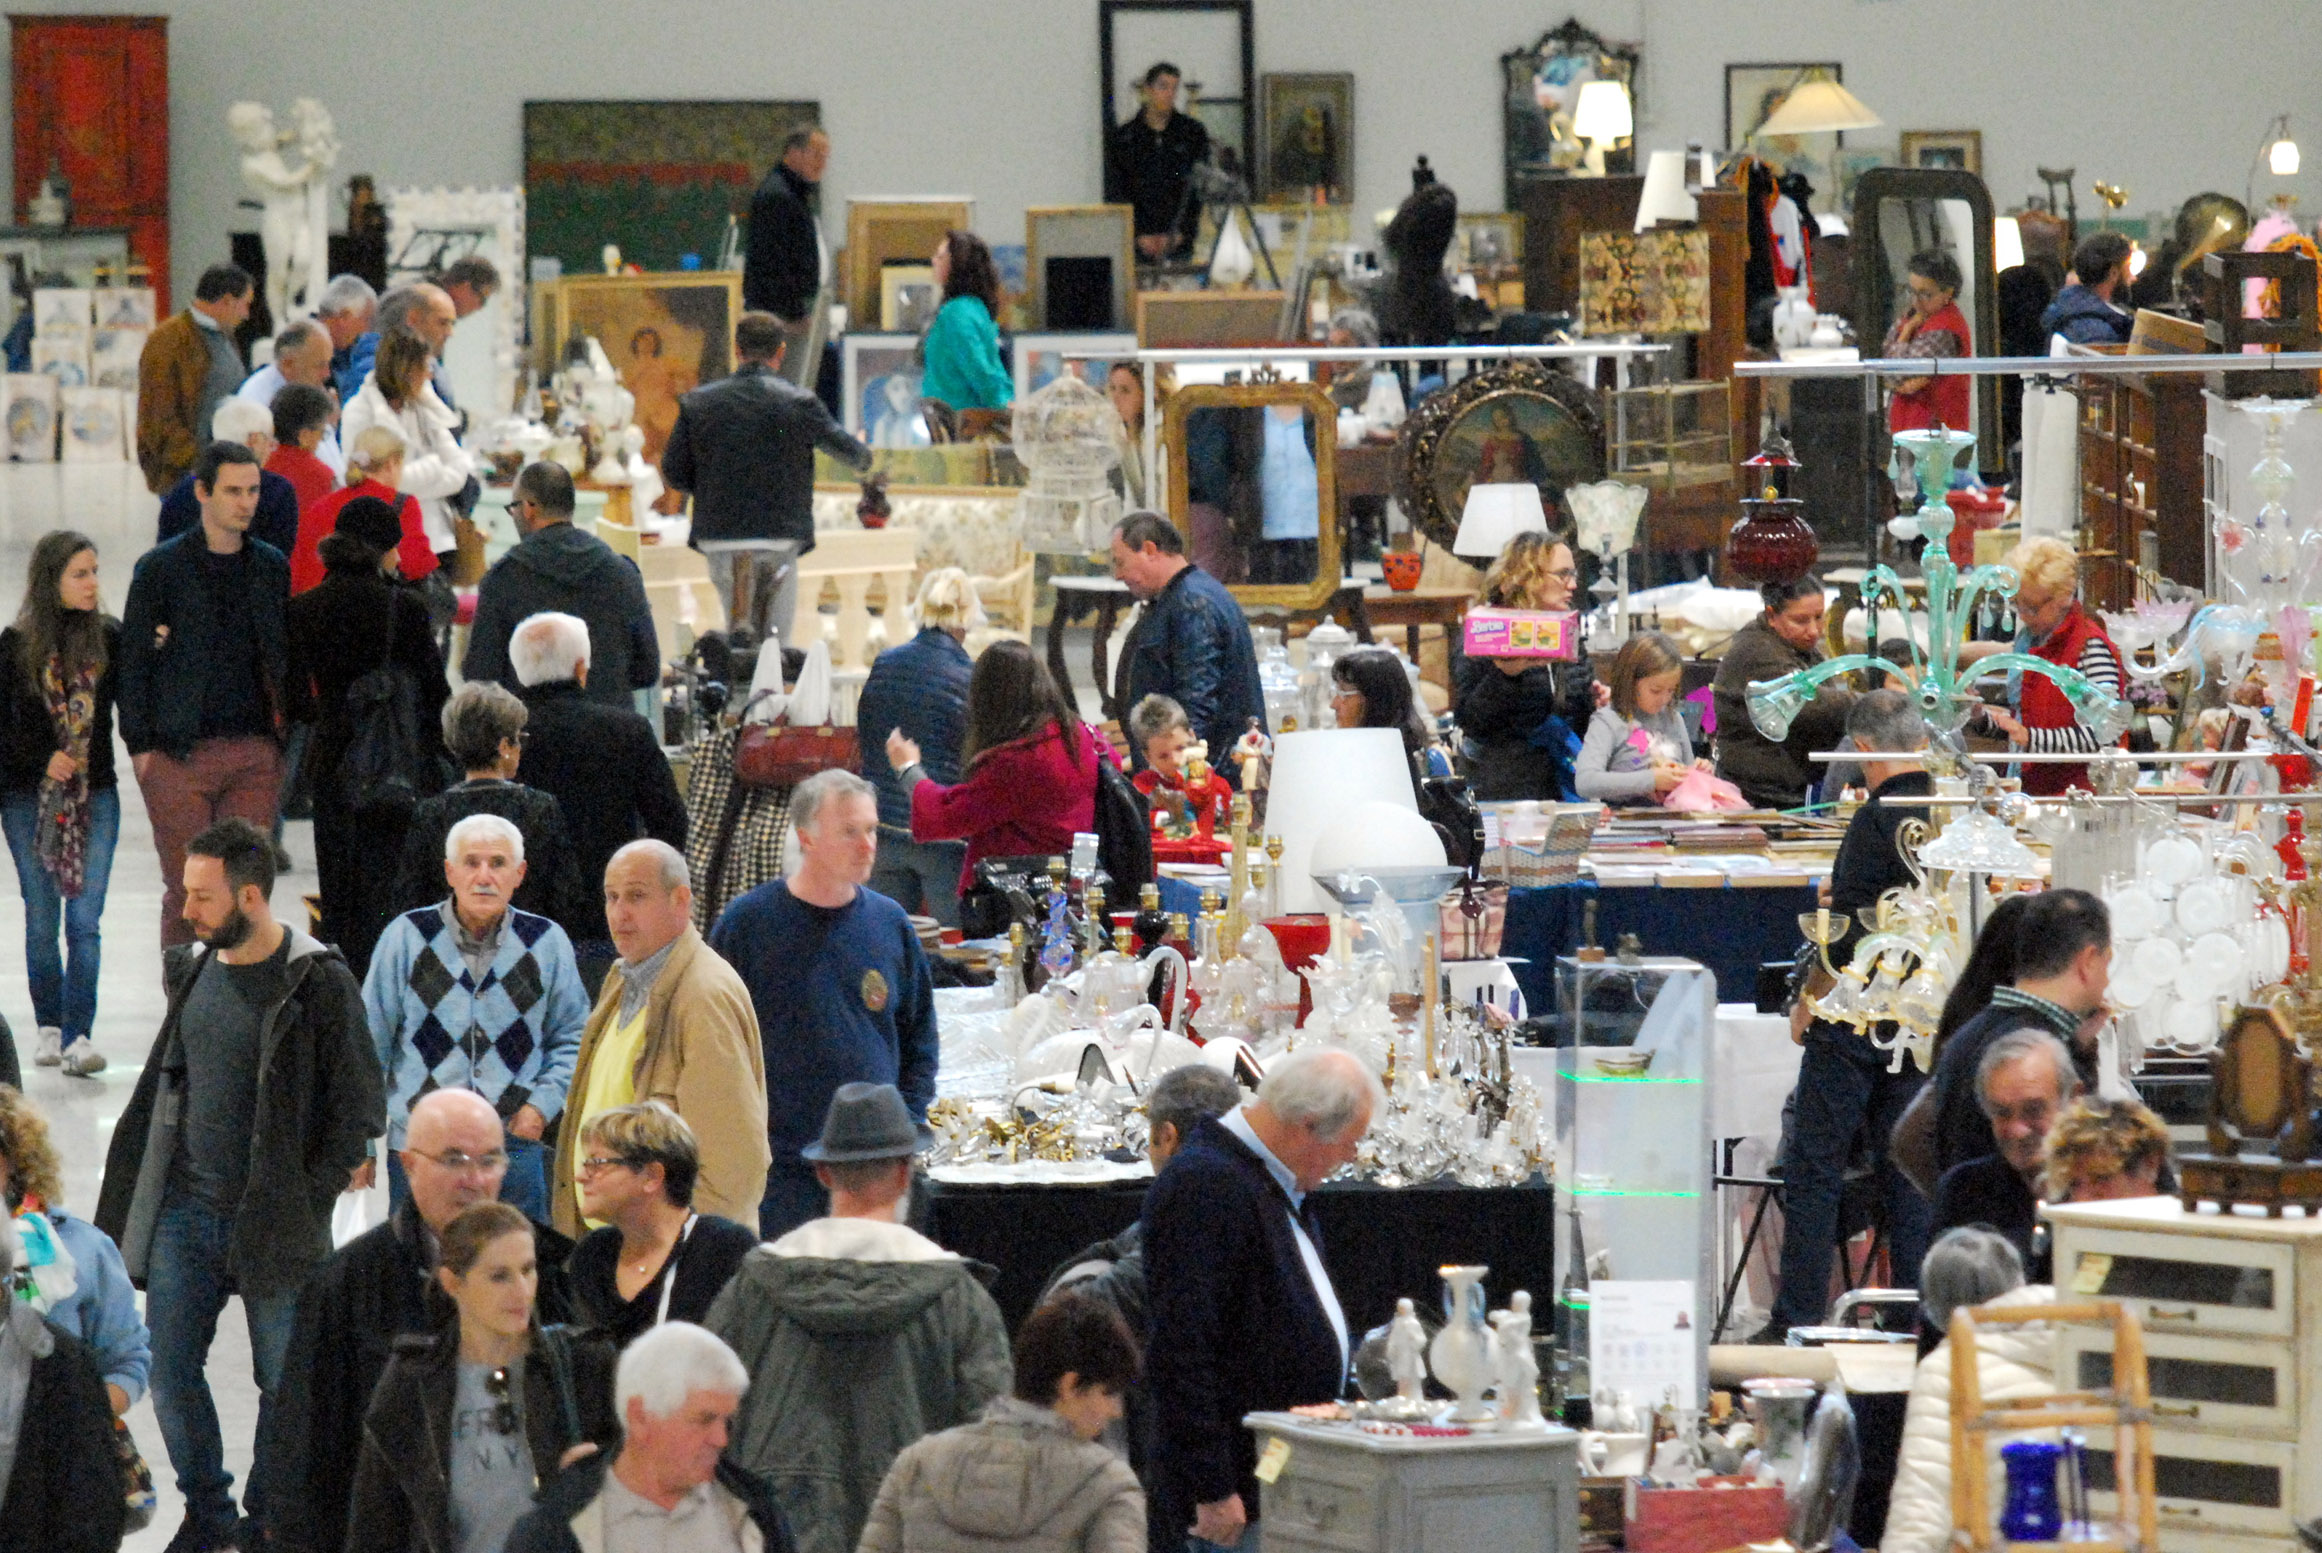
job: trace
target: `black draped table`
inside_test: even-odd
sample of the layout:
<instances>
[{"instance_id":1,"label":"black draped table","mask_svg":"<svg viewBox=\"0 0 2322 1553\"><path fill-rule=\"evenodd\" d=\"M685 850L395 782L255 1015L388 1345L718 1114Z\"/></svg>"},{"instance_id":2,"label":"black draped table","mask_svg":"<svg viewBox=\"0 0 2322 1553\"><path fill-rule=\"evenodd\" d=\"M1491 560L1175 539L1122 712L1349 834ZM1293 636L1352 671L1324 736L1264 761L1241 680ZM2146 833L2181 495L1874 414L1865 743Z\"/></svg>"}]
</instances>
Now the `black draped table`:
<instances>
[{"instance_id":1,"label":"black draped table","mask_svg":"<svg viewBox=\"0 0 2322 1553\"><path fill-rule=\"evenodd\" d=\"M1526 1186L1490 1188L1434 1185L1390 1189L1363 1183L1326 1185L1315 1194L1326 1264L1354 1335L1389 1320L1398 1297L1412 1297L1425 1309L1438 1309L1441 1265L1482 1263L1491 1268L1485 1284L1496 1307L1519 1288L1531 1291L1537 1311L1548 1311L1555 1299L1552 1188L1537 1179ZM931 1237L948 1250L994 1265L1001 1271L992 1292L1013 1332L1051 1276L1074 1254L1125 1229L1139 1215L1147 1181L1095 1184L933 1184Z\"/></svg>"}]
</instances>

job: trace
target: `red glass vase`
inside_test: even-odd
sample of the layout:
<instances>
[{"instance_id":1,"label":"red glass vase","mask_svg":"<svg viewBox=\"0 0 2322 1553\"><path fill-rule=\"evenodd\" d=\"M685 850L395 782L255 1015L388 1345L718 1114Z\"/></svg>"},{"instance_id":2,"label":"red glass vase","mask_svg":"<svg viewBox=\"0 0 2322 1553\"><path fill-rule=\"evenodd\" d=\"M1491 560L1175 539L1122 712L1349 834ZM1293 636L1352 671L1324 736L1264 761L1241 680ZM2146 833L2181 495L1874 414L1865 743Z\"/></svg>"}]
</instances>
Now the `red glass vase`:
<instances>
[{"instance_id":1,"label":"red glass vase","mask_svg":"<svg viewBox=\"0 0 2322 1553\"><path fill-rule=\"evenodd\" d=\"M1728 572L1751 583L1784 582L1800 577L1810 569L1819 555L1818 537L1803 516L1803 501L1793 498L1743 499L1744 516L1728 534L1725 557Z\"/></svg>"}]
</instances>

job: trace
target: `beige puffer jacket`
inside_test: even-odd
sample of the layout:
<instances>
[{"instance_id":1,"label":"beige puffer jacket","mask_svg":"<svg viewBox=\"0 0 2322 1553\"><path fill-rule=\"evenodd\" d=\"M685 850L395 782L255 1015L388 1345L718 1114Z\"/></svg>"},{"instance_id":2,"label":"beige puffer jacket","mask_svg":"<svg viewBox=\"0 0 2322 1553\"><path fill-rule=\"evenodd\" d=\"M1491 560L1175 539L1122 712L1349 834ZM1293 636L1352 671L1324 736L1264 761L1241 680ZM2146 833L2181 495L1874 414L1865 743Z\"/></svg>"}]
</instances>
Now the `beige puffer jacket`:
<instances>
[{"instance_id":1,"label":"beige puffer jacket","mask_svg":"<svg viewBox=\"0 0 2322 1553\"><path fill-rule=\"evenodd\" d=\"M923 1438L898 1456L879 1491L856 1553L1106 1553L1144 1553L1148 1541L1144 1495L1126 1462L1102 1445L1078 1439L1054 1410L1008 1397L991 1402L979 1421Z\"/></svg>"},{"instance_id":2,"label":"beige puffer jacket","mask_svg":"<svg viewBox=\"0 0 2322 1553\"><path fill-rule=\"evenodd\" d=\"M1907 1406L1899 1456L1880 1553L1945 1553L1952 1541L1951 1352L1946 1341L1919 1362ZM1986 1405L2054 1395L2054 1327L2043 1322L1989 1328L1978 1334L1979 1384ZM1989 1302L1996 1307L2055 1303L2053 1287L2029 1284ZM2005 1436L1993 1438L1990 1456L1995 1505L2004 1493L2004 1479L1998 1467L1997 1446Z\"/></svg>"}]
</instances>

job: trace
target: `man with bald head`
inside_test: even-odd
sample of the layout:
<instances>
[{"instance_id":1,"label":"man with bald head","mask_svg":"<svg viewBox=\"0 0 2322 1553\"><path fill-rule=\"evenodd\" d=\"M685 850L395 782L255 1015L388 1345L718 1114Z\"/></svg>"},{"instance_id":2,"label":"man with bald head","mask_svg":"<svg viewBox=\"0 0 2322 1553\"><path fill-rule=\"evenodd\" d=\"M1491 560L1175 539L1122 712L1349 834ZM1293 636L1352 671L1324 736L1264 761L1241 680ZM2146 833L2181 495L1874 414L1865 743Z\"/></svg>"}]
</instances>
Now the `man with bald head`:
<instances>
[{"instance_id":1,"label":"man with bald head","mask_svg":"<svg viewBox=\"0 0 2322 1553\"><path fill-rule=\"evenodd\" d=\"M645 838L619 848L604 871L605 916L617 956L581 1037L569 1093L568 1111L550 1178L554 1221L560 1232L577 1237L582 1227L577 1188L581 1136L589 1116L614 1107L657 1099L684 1117L698 1140L702 1169L692 1197L694 1208L756 1228L770 1157L765 1073L760 1031L749 991L735 970L706 943L691 924L692 895L685 857L665 842Z\"/></svg>"},{"instance_id":2,"label":"man with bald head","mask_svg":"<svg viewBox=\"0 0 2322 1553\"><path fill-rule=\"evenodd\" d=\"M247 378L235 396L272 412L277 395L287 386L307 386L331 392L332 343L330 334L319 321L303 320L284 326L274 337L274 359ZM313 454L338 477L344 476L345 460L334 425L327 427Z\"/></svg>"},{"instance_id":3,"label":"man with bald head","mask_svg":"<svg viewBox=\"0 0 2322 1553\"><path fill-rule=\"evenodd\" d=\"M443 1228L465 1208L498 1198L510 1161L502 1121L490 1102L470 1089L442 1088L421 1097L411 1108L399 1157L410 1199L384 1222L346 1244L309 1278L299 1303L286 1369L290 1378L260 1446L256 1474L266 1483L270 1546L319 1552L343 1546L364 1411L399 1337L433 1329L427 1298ZM544 1323L571 1319L562 1267L572 1243L544 1225L536 1225L540 1264L539 1319Z\"/></svg>"}]
</instances>

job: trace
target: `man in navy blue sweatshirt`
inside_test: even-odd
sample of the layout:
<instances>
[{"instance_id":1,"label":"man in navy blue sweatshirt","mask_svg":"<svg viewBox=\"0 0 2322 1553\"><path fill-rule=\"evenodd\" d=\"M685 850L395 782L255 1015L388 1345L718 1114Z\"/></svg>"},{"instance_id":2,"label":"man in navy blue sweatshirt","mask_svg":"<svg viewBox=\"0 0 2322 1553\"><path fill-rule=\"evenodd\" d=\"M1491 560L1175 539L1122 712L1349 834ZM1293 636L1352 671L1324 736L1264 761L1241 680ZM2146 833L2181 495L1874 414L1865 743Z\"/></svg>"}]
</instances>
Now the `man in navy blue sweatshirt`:
<instances>
[{"instance_id":1,"label":"man in navy blue sweatshirt","mask_svg":"<svg viewBox=\"0 0 2322 1553\"><path fill-rule=\"evenodd\" d=\"M832 1097L844 1083L894 1084L922 1123L934 1095L939 1049L930 970L904 908L865 887L875 863L878 819L874 788L852 772L830 769L795 787L789 809L803 859L795 873L744 894L729 905L713 928L710 946L742 975L756 1009L764 1051L772 1160L760 1212L760 1233L769 1241L827 1212L827 1193L799 1151L818 1137Z\"/></svg>"}]
</instances>

